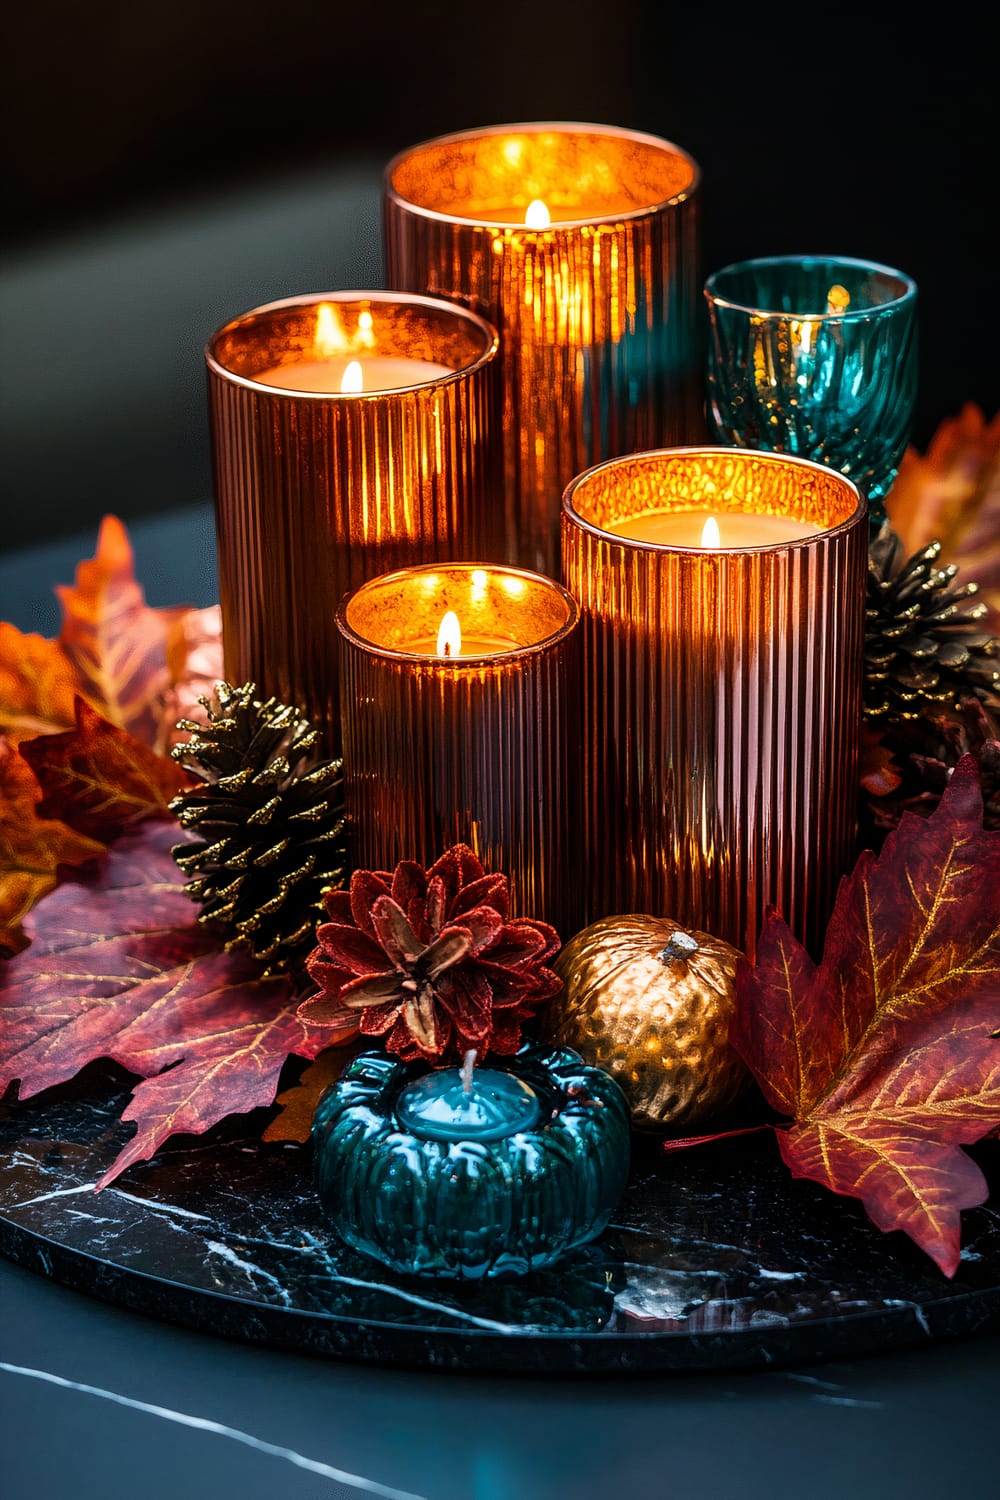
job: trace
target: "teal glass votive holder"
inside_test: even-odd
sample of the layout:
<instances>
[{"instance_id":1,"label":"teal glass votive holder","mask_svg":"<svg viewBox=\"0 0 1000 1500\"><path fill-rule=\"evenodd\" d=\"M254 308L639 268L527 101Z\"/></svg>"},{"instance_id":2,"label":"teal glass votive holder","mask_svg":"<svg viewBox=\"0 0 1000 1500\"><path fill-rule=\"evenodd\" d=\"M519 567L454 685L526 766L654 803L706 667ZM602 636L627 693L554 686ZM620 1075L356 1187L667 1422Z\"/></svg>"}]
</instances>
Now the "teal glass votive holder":
<instances>
[{"instance_id":1,"label":"teal glass votive holder","mask_svg":"<svg viewBox=\"0 0 1000 1500\"><path fill-rule=\"evenodd\" d=\"M845 257L780 255L734 262L709 275L703 289L708 314L707 419L715 440L721 444L806 457L845 474L867 495L871 530L878 530L885 518L884 500L894 480L910 437L918 382L917 285L906 273L873 261Z\"/></svg>"},{"instance_id":2,"label":"teal glass votive holder","mask_svg":"<svg viewBox=\"0 0 1000 1500\"><path fill-rule=\"evenodd\" d=\"M610 1074L587 1065L573 1050L528 1042L516 1055L472 1069L471 1082L464 1070L407 1063L378 1051L359 1054L321 1098L312 1125L316 1185L326 1216L346 1243L402 1274L457 1279L514 1276L550 1266L605 1231L624 1191L630 1163L629 1109L623 1093Z\"/></svg>"}]
</instances>

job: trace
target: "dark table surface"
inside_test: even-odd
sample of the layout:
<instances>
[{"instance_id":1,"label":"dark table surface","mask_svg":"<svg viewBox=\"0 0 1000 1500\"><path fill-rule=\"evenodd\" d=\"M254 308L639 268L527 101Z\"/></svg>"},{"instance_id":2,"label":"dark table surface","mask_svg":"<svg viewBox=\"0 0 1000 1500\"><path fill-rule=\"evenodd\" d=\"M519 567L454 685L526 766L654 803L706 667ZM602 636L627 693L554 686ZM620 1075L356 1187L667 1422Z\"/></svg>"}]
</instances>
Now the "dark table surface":
<instances>
[{"instance_id":1,"label":"dark table surface","mask_svg":"<svg viewBox=\"0 0 1000 1500\"><path fill-rule=\"evenodd\" d=\"M280 1351L178 1327L71 1290L17 1265L0 1260L0 1494L7 1500L41 1496L48 1500L173 1500L182 1491L197 1497L230 1493L245 1499L411 1495L433 1500L589 1500L646 1496L675 1500L865 1500L999 1494L994 1430L1000 1394L1000 1335L989 1334L888 1354L774 1370L643 1377L538 1378L411 1371ZM215 602L214 528L209 501L132 524L137 573L153 605ZM93 553L96 536L87 531L0 557L0 619L54 635L59 614L51 585L71 581L77 561Z\"/></svg>"}]
</instances>

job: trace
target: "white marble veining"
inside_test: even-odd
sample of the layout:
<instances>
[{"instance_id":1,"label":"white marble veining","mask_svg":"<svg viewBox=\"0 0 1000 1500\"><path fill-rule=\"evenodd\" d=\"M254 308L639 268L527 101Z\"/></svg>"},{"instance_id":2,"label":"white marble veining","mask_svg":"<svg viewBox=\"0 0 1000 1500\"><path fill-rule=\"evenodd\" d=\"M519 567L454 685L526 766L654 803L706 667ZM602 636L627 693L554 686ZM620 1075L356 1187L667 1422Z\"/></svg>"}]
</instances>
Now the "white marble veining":
<instances>
[{"instance_id":1,"label":"white marble veining","mask_svg":"<svg viewBox=\"0 0 1000 1500\"><path fill-rule=\"evenodd\" d=\"M190 1428L240 1443L268 1456L285 1460L296 1467L383 1500L427 1500L423 1496L384 1485L375 1480L354 1474L300 1454L293 1450L269 1443L241 1430L201 1417L141 1401L116 1392L67 1379L51 1372L15 1365L0 1360L0 1372L41 1381L78 1393L110 1401L133 1410Z\"/></svg>"}]
</instances>

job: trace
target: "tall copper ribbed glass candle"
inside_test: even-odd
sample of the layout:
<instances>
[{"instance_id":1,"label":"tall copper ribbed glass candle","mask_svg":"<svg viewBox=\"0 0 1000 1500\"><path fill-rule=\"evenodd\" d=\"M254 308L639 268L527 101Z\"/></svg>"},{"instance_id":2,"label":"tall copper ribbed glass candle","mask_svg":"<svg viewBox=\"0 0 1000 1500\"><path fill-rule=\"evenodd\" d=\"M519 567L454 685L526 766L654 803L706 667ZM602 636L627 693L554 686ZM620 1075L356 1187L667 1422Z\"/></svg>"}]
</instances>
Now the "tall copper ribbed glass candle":
<instances>
[{"instance_id":1,"label":"tall copper ribbed glass candle","mask_svg":"<svg viewBox=\"0 0 1000 1500\"><path fill-rule=\"evenodd\" d=\"M214 474L220 595L227 676L302 707L322 733L328 753L338 753L340 736L336 608L347 592L381 571L422 561L471 556L502 559L502 454L496 332L485 320L444 300L373 292L339 292L285 299L253 310L218 329L206 348Z\"/></svg>"},{"instance_id":2,"label":"tall copper ribbed glass candle","mask_svg":"<svg viewBox=\"0 0 1000 1500\"><path fill-rule=\"evenodd\" d=\"M383 197L387 285L459 300L485 315L501 333L506 449L506 554L509 561L559 577L559 501L566 484L589 464L637 449L703 440L705 434L701 313L699 168L687 153L666 139L594 124L536 122L455 133L420 144L397 155L386 167Z\"/></svg>"},{"instance_id":3,"label":"tall copper ribbed glass candle","mask_svg":"<svg viewBox=\"0 0 1000 1500\"><path fill-rule=\"evenodd\" d=\"M557 582L526 570L469 563L398 570L367 582L343 602L336 617L341 636L343 750L347 823L356 866L390 871L401 858L429 865L454 842L468 843L486 868L509 876L512 913L551 922L562 935L576 919L580 887L570 845L575 833L573 783L575 752L566 735L577 716L579 606Z\"/></svg>"},{"instance_id":4,"label":"tall copper ribbed glass candle","mask_svg":"<svg viewBox=\"0 0 1000 1500\"><path fill-rule=\"evenodd\" d=\"M594 467L571 482L563 499L562 542L566 585L581 603L583 831L588 920L625 911L667 916L731 942L753 958L766 906L777 905L797 936L815 953L840 880L854 858L867 546L866 502L851 480L808 460L727 448L703 447L641 452Z\"/></svg>"}]
</instances>

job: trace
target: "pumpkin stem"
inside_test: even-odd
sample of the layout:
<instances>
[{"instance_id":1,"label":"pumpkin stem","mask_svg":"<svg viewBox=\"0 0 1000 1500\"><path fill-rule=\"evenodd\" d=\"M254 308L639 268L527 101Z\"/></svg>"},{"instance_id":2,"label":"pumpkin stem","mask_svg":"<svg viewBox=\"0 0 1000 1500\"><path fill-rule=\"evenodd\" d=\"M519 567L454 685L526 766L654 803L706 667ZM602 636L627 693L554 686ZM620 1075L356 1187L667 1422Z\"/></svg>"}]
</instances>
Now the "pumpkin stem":
<instances>
[{"instance_id":1,"label":"pumpkin stem","mask_svg":"<svg viewBox=\"0 0 1000 1500\"><path fill-rule=\"evenodd\" d=\"M662 963L667 964L680 959L689 959L698 949L698 943L690 934L678 929L657 956Z\"/></svg>"}]
</instances>

